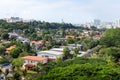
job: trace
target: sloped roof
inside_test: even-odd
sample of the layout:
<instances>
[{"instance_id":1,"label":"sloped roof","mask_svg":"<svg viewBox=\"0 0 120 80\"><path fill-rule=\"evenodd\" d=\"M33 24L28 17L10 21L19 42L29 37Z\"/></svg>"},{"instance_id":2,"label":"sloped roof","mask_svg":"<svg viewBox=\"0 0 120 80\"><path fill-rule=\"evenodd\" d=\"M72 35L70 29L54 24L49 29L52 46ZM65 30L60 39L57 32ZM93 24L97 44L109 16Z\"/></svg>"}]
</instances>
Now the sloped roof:
<instances>
[{"instance_id":1,"label":"sloped roof","mask_svg":"<svg viewBox=\"0 0 120 80\"><path fill-rule=\"evenodd\" d=\"M5 49L8 51L9 51L15 48L16 46L17 45L12 45L14 46L9 46L11 47Z\"/></svg>"},{"instance_id":2,"label":"sloped roof","mask_svg":"<svg viewBox=\"0 0 120 80\"><path fill-rule=\"evenodd\" d=\"M47 51L41 51L36 54L49 54L58 56L63 54L63 52L50 50L45 50Z\"/></svg>"},{"instance_id":3,"label":"sloped roof","mask_svg":"<svg viewBox=\"0 0 120 80\"><path fill-rule=\"evenodd\" d=\"M26 57L21 57L26 60L27 60L40 61L46 60L48 58L36 56L24 56Z\"/></svg>"}]
</instances>

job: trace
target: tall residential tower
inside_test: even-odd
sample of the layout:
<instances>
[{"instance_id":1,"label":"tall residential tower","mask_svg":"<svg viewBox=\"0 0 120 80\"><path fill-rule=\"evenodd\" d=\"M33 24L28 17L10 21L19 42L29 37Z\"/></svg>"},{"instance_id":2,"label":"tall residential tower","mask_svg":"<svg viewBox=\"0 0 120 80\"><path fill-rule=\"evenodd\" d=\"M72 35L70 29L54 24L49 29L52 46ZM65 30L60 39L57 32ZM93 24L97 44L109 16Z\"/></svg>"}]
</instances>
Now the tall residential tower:
<instances>
[{"instance_id":1,"label":"tall residential tower","mask_svg":"<svg viewBox=\"0 0 120 80\"><path fill-rule=\"evenodd\" d=\"M115 24L116 27L114 28L118 27L116 28L120 28L120 19L116 19Z\"/></svg>"}]
</instances>

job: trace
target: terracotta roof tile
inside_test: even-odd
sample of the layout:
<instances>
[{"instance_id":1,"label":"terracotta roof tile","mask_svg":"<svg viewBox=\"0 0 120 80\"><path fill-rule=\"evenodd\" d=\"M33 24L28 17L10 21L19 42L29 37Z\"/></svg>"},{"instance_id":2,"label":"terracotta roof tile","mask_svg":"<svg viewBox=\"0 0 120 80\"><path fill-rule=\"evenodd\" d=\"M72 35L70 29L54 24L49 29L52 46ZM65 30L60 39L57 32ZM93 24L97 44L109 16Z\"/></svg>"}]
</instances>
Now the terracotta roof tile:
<instances>
[{"instance_id":1,"label":"terracotta roof tile","mask_svg":"<svg viewBox=\"0 0 120 80\"><path fill-rule=\"evenodd\" d=\"M15 48L16 46L17 45L12 45L14 46L9 46L11 47L5 49L8 51L9 51Z\"/></svg>"},{"instance_id":2,"label":"terracotta roof tile","mask_svg":"<svg viewBox=\"0 0 120 80\"><path fill-rule=\"evenodd\" d=\"M74 36L66 36L66 39L70 38L74 39L76 37Z\"/></svg>"},{"instance_id":3,"label":"terracotta roof tile","mask_svg":"<svg viewBox=\"0 0 120 80\"><path fill-rule=\"evenodd\" d=\"M44 57L32 56L26 56L24 57L23 58L23 59L27 60L40 61L48 59Z\"/></svg>"}]
</instances>

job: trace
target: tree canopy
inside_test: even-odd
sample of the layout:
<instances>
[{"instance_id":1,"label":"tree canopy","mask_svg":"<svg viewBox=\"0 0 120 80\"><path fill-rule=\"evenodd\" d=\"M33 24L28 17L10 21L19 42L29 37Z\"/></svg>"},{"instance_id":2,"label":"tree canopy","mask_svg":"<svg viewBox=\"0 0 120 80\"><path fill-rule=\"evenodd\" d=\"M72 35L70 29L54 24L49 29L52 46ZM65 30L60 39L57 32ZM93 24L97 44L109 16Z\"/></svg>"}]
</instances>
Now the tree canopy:
<instances>
[{"instance_id":1,"label":"tree canopy","mask_svg":"<svg viewBox=\"0 0 120 80\"><path fill-rule=\"evenodd\" d=\"M12 65L16 67L21 67L23 65L24 61L22 58L16 58L18 59L14 59L12 62Z\"/></svg>"},{"instance_id":2,"label":"tree canopy","mask_svg":"<svg viewBox=\"0 0 120 80\"><path fill-rule=\"evenodd\" d=\"M105 56L105 55L112 56L114 57L115 63L117 60L117 63L120 59L120 28L115 28L117 29L112 29L106 30L103 36L100 41L101 45L105 46L100 50L99 54Z\"/></svg>"},{"instance_id":3,"label":"tree canopy","mask_svg":"<svg viewBox=\"0 0 120 80\"><path fill-rule=\"evenodd\" d=\"M110 29L105 32L104 35L100 41L102 45L106 45L108 47L113 47L111 46L118 47L120 48L120 28L116 28L118 29Z\"/></svg>"},{"instance_id":4,"label":"tree canopy","mask_svg":"<svg viewBox=\"0 0 120 80\"><path fill-rule=\"evenodd\" d=\"M46 66L49 70L47 74L42 76L37 77L35 80L48 80L46 79L53 80L63 80L61 79L68 80L89 80L87 79L92 80L103 80L101 79L106 80L118 80L120 79L119 66L118 67L115 63L114 65L116 66L112 66L111 64L111 66L106 63L106 61L99 59L90 59L80 58L76 58L76 59L63 62L60 62L55 64L55 62L50 64L47 66Z\"/></svg>"},{"instance_id":5,"label":"tree canopy","mask_svg":"<svg viewBox=\"0 0 120 80\"><path fill-rule=\"evenodd\" d=\"M13 49L12 49L9 54L14 58L18 58L19 55L22 51L22 49L18 47L17 47Z\"/></svg>"}]
</instances>

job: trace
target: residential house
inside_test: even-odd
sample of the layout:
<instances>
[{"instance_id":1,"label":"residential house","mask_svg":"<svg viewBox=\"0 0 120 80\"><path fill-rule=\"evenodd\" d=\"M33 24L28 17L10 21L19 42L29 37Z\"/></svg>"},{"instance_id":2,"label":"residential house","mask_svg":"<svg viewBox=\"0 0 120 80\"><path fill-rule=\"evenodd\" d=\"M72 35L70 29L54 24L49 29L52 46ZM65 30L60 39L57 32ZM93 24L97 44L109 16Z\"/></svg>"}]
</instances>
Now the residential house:
<instances>
[{"instance_id":1,"label":"residential house","mask_svg":"<svg viewBox=\"0 0 120 80\"><path fill-rule=\"evenodd\" d=\"M90 38L89 31L85 30L83 30L81 34L81 35L82 38L87 37L85 38Z\"/></svg>"},{"instance_id":2,"label":"residential house","mask_svg":"<svg viewBox=\"0 0 120 80\"><path fill-rule=\"evenodd\" d=\"M100 39L102 36L103 35L97 34L94 36L93 35L93 39Z\"/></svg>"},{"instance_id":3,"label":"residential house","mask_svg":"<svg viewBox=\"0 0 120 80\"><path fill-rule=\"evenodd\" d=\"M6 52L4 53L9 53L12 49L16 48L16 45L13 45L11 46L7 48L6 47Z\"/></svg>"},{"instance_id":4,"label":"residential house","mask_svg":"<svg viewBox=\"0 0 120 80\"><path fill-rule=\"evenodd\" d=\"M12 75L13 71L12 70L12 66L9 62L5 62L7 63L0 64L1 71L4 73L7 73L7 77L13 77L13 73ZM0 79L1 80L5 80L7 79ZM2 76L2 78L4 77L5 78L5 76ZM0 76L1 78L1 74Z\"/></svg>"},{"instance_id":5,"label":"residential house","mask_svg":"<svg viewBox=\"0 0 120 80\"><path fill-rule=\"evenodd\" d=\"M19 35L18 34L14 32L10 32L9 34L8 32L9 38L17 38Z\"/></svg>"},{"instance_id":6,"label":"residential house","mask_svg":"<svg viewBox=\"0 0 120 80\"><path fill-rule=\"evenodd\" d=\"M70 38L75 39L75 36L67 36L65 37L66 39Z\"/></svg>"},{"instance_id":7,"label":"residential house","mask_svg":"<svg viewBox=\"0 0 120 80\"><path fill-rule=\"evenodd\" d=\"M30 44L30 46L34 48L36 50L40 50L42 46L42 41L31 41Z\"/></svg>"},{"instance_id":8,"label":"residential house","mask_svg":"<svg viewBox=\"0 0 120 80\"><path fill-rule=\"evenodd\" d=\"M58 58L63 56L63 48L52 48L54 49L43 51L37 52L37 56L45 57L49 59L50 60L56 60Z\"/></svg>"},{"instance_id":9,"label":"residential house","mask_svg":"<svg viewBox=\"0 0 120 80\"><path fill-rule=\"evenodd\" d=\"M10 42L11 41L1 40L0 43L0 45L9 44Z\"/></svg>"},{"instance_id":10,"label":"residential house","mask_svg":"<svg viewBox=\"0 0 120 80\"><path fill-rule=\"evenodd\" d=\"M74 51L75 48L79 48L77 49L82 50L84 45L82 44L69 44L66 46L59 46L62 48L67 47L72 51Z\"/></svg>"},{"instance_id":11,"label":"residential house","mask_svg":"<svg viewBox=\"0 0 120 80\"><path fill-rule=\"evenodd\" d=\"M58 42L66 42L67 39L65 38L55 38L55 41Z\"/></svg>"},{"instance_id":12,"label":"residential house","mask_svg":"<svg viewBox=\"0 0 120 80\"><path fill-rule=\"evenodd\" d=\"M19 36L22 32L22 30L20 29L14 29L13 32L19 34Z\"/></svg>"},{"instance_id":13,"label":"residential house","mask_svg":"<svg viewBox=\"0 0 120 80\"><path fill-rule=\"evenodd\" d=\"M24 43L29 43L31 41L27 38L24 38L20 36L16 38L18 39L16 40L18 40Z\"/></svg>"},{"instance_id":14,"label":"residential house","mask_svg":"<svg viewBox=\"0 0 120 80\"><path fill-rule=\"evenodd\" d=\"M35 66L38 64L36 63L40 63L39 62L43 64L46 64L48 61L48 59L44 57L36 56L26 56L21 58L25 59L24 60L23 68L26 69L30 69Z\"/></svg>"},{"instance_id":15,"label":"residential house","mask_svg":"<svg viewBox=\"0 0 120 80\"><path fill-rule=\"evenodd\" d=\"M79 51L82 51L84 46L83 44L69 44L66 46L61 46L59 47L65 49L63 48L68 47L70 51L70 54L73 54L74 53L74 49L77 48L78 48Z\"/></svg>"}]
</instances>

